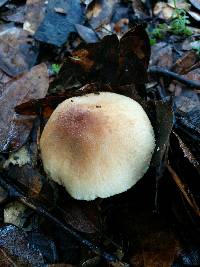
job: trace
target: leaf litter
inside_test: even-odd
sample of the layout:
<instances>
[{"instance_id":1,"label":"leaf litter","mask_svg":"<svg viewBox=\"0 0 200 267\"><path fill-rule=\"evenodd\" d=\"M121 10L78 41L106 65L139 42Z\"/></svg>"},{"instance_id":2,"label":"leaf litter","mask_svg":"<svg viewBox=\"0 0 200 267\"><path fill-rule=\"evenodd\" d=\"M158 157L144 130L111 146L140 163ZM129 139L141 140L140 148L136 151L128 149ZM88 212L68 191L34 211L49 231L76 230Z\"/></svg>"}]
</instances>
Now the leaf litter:
<instances>
[{"instance_id":1,"label":"leaf litter","mask_svg":"<svg viewBox=\"0 0 200 267\"><path fill-rule=\"evenodd\" d=\"M14 200L24 207L28 207L28 213L18 213L19 228L13 225L6 225L4 219L1 215L0 242L0 259L4 266L136 266L160 266L173 267L198 266L200 260L199 241L197 237L199 233L199 158L199 64L198 48L192 49L192 43L199 43L195 21L188 17L193 28L192 36L181 36L176 32L169 32L172 14L179 9L199 13L197 2L191 0L192 8L184 2L170 3L157 2L156 6L148 1L141 4L137 1L39 1L27 0L19 4L14 1L0 1L3 22L0 31L2 57L0 61L0 149L2 153L0 160L0 192L1 214L8 208L15 211ZM67 98L92 92L98 93L100 91L108 91L126 95L140 102L147 112L155 130L157 143L150 169L137 185L129 191L105 200L96 200L90 204L74 200L58 185L49 181L42 167L38 145L41 132L46 122L57 105ZM53 73L49 70L58 65L58 71ZM166 28L160 27L161 19L166 24ZM13 246L13 242L19 244L18 248ZM191 85L192 80L198 82Z\"/></svg>"}]
</instances>

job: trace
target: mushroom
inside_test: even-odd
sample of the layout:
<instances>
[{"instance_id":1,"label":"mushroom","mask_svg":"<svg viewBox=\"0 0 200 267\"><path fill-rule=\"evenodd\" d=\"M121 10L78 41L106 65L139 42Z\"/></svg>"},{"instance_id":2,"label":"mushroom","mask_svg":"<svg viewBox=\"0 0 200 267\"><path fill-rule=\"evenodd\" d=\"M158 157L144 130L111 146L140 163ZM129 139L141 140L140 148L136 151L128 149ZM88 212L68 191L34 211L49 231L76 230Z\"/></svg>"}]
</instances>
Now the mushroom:
<instances>
[{"instance_id":1,"label":"mushroom","mask_svg":"<svg viewBox=\"0 0 200 267\"><path fill-rule=\"evenodd\" d=\"M83 200L92 200L98 197L103 198L109 197L127 190L133 186L145 173L149 167L153 151L155 146L154 131L147 115L139 103L126 96L108 92L102 92L98 94L89 94L82 96L70 98L61 103L54 111L48 121L42 133L40 141L41 156L43 163L44 169L48 176L60 184L64 186L69 194L76 199Z\"/></svg>"}]
</instances>

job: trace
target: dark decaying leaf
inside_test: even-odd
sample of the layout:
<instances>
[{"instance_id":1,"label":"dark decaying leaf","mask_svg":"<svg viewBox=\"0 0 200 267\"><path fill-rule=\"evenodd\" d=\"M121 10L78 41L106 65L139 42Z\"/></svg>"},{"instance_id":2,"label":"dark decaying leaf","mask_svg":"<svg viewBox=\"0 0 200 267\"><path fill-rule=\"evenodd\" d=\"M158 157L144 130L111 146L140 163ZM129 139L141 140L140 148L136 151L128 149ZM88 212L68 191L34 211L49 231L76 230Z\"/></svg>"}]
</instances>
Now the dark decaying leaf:
<instances>
[{"instance_id":1,"label":"dark decaying leaf","mask_svg":"<svg viewBox=\"0 0 200 267\"><path fill-rule=\"evenodd\" d=\"M0 189L0 204L1 204L5 201L6 201L8 197L8 192L7 194L6 190L4 190L1 186Z\"/></svg>"},{"instance_id":2,"label":"dark decaying leaf","mask_svg":"<svg viewBox=\"0 0 200 267\"><path fill-rule=\"evenodd\" d=\"M71 201L64 209L64 213L63 213L65 221L75 229L81 232L87 233L90 234L94 233L98 230L97 227L90 219L87 215L89 212L94 214L93 217L96 216L97 212L97 211L94 206L88 204L82 205L73 201ZM84 211L87 211L87 213L86 212Z\"/></svg>"},{"instance_id":3,"label":"dark decaying leaf","mask_svg":"<svg viewBox=\"0 0 200 267\"><path fill-rule=\"evenodd\" d=\"M34 245L29 242L27 234L21 229L20 229L13 225L6 225L8 226L1 227L0 230L0 244L1 262L1 266L7 266L11 267L16 266L26 267L29 266L40 267L45 263L42 255L40 251Z\"/></svg>"},{"instance_id":4,"label":"dark decaying leaf","mask_svg":"<svg viewBox=\"0 0 200 267\"><path fill-rule=\"evenodd\" d=\"M90 25L91 25L93 29L96 29L105 24L109 23L110 20L113 13L115 4L119 1L116 0L94 0L88 5L86 13L86 16Z\"/></svg>"},{"instance_id":5,"label":"dark decaying leaf","mask_svg":"<svg viewBox=\"0 0 200 267\"><path fill-rule=\"evenodd\" d=\"M172 67L172 70L177 73L182 74L188 73L188 72L191 68L197 61L197 56L194 50L191 50L185 53L176 61Z\"/></svg>"},{"instance_id":6,"label":"dark decaying leaf","mask_svg":"<svg viewBox=\"0 0 200 267\"><path fill-rule=\"evenodd\" d=\"M14 79L7 83L3 92L1 96L0 103L0 141L0 151L4 151L10 149L15 149L20 147L26 140L29 134L32 127L33 118L22 117L17 115L14 110L15 106L31 99L44 97L47 92L49 84L47 69L46 65L43 63L34 67L28 72L24 74L20 77L18 79Z\"/></svg>"},{"instance_id":7,"label":"dark decaying leaf","mask_svg":"<svg viewBox=\"0 0 200 267\"><path fill-rule=\"evenodd\" d=\"M172 178L183 195L185 199L190 206L196 214L196 215L200 217L200 209L197 203L196 198L195 198L187 184L183 181L182 180L178 175L172 168L170 165L167 165L167 168Z\"/></svg>"},{"instance_id":8,"label":"dark decaying leaf","mask_svg":"<svg viewBox=\"0 0 200 267\"><path fill-rule=\"evenodd\" d=\"M31 244L34 244L34 247L38 249L41 253L43 258L46 263L53 263L57 262L58 258L57 251L55 244L52 240L48 238L43 234L39 232L29 232L28 235L28 239Z\"/></svg>"},{"instance_id":9,"label":"dark decaying leaf","mask_svg":"<svg viewBox=\"0 0 200 267\"><path fill-rule=\"evenodd\" d=\"M83 21L83 8L79 0L59 0L53 1L55 0L48 0L47 7L44 18L42 22L38 28L34 36L36 40L50 44L58 46L62 46L67 40L69 36L69 34L76 31L74 24L81 24ZM62 10L64 12L58 12L58 10Z\"/></svg>"},{"instance_id":10,"label":"dark decaying leaf","mask_svg":"<svg viewBox=\"0 0 200 267\"><path fill-rule=\"evenodd\" d=\"M141 98L137 91L139 91L137 87L133 85L125 85L113 88L109 86L103 85L101 87L94 83L95 84L88 84L78 90L72 89L60 94L47 96L43 99L31 100L25 103L19 105L15 107L15 111L20 114L23 115L37 115L38 113L44 117L45 118L49 118L52 113L57 106L59 104L66 99L71 97L83 95L90 93L97 93L101 91L106 91L113 92L121 94L123 94L134 99L143 105ZM139 86L141 90L141 86L139 85Z\"/></svg>"},{"instance_id":11,"label":"dark decaying leaf","mask_svg":"<svg viewBox=\"0 0 200 267\"><path fill-rule=\"evenodd\" d=\"M166 161L165 154L167 152L169 145L169 138L172 130L173 124L173 115L172 106L170 102L165 103L160 101L159 101L157 102L156 103L156 123L155 127L156 139L156 146L154 154L152 161L153 161L153 165L157 168L157 178L160 178L163 172L163 165Z\"/></svg>"},{"instance_id":12,"label":"dark decaying leaf","mask_svg":"<svg viewBox=\"0 0 200 267\"><path fill-rule=\"evenodd\" d=\"M0 68L8 74L12 76L16 76L28 70L35 64L37 57L38 53L35 42L29 35L28 37L28 33L20 28L16 27L11 24L7 24L9 25L4 25L0 27Z\"/></svg>"},{"instance_id":13,"label":"dark decaying leaf","mask_svg":"<svg viewBox=\"0 0 200 267\"><path fill-rule=\"evenodd\" d=\"M176 117L177 125L182 126L184 127L186 132L191 136L194 138L198 138L196 139L199 140L200 126L200 102L198 94L195 91L182 89L181 93L174 98L174 108Z\"/></svg>"},{"instance_id":14,"label":"dark decaying leaf","mask_svg":"<svg viewBox=\"0 0 200 267\"><path fill-rule=\"evenodd\" d=\"M153 267L157 266L162 267L171 267L181 248L181 246L177 236L174 230L171 225L171 222L161 214L157 214L150 210L145 210L140 207L140 203L135 204L127 204L129 205L118 207L114 214L115 225L113 226L112 220L110 223L111 227L115 228L119 237L119 233L125 238L127 237L129 241L129 255L131 266L138 267ZM144 203L145 207L149 204L145 204ZM140 199L142 200L142 196Z\"/></svg>"},{"instance_id":15,"label":"dark decaying leaf","mask_svg":"<svg viewBox=\"0 0 200 267\"><path fill-rule=\"evenodd\" d=\"M105 36L101 42L90 44L83 44L73 51L72 55L67 58L59 73L58 77L52 85L52 87L58 84L64 88L68 88L73 86L78 82L81 84L89 83L94 81L98 81L103 84L110 84L115 86L121 84L121 85L133 83L136 84L144 84L147 78L147 73L146 75L150 54L150 49L149 40L144 25L138 24L125 34L119 41L116 35Z\"/></svg>"},{"instance_id":16,"label":"dark decaying leaf","mask_svg":"<svg viewBox=\"0 0 200 267\"><path fill-rule=\"evenodd\" d=\"M31 100L25 103L19 105L15 107L15 111L20 114L25 115L36 115L41 113L45 118L49 118L52 113L59 103L60 103L66 99L75 96L83 95L89 93L101 91L101 87L100 89L96 84L88 84L83 87L79 90L72 89L60 94L45 96L47 97L41 99ZM104 86L103 88L102 86L102 90L107 91Z\"/></svg>"},{"instance_id":17,"label":"dark decaying leaf","mask_svg":"<svg viewBox=\"0 0 200 267\"><path fill-rule=\"evenodd\" d=\"M24 191L26 192L27 196L38 199L44 203L48 205L53 206L55 201L54 202L55 194L55 189L52 184L41 175L38 170L29 165L25 165L21 167L17 166L10 165L9 167L8 174L9 178L16 184Z\"/></svg>"},{"instance_id":18,"label":"dark decaying leaf","mask_svg":"<svg viewBox=\"0 0 200 267\"><path fill-rule=\"evenodd\" d=\"M9 170L8 173L9 177L13 179L13 181L17 182L18 183L25 188L26 194L32 197L37 196L40 192L42 188L44 180L42 176L42 175L39 174L38 170L34 170L30 165L25 165L21 167L15 166L9 166Z\"/></svg>"},{"instance_id":19,"label":"dark decaying leaf","mask_svg":"<svg viewBox=\"0 0 200 267\"><path fill-rule=\"evenodd\" d=\"M143 24L137 24L126 33L123 36L120 40L120 56L126 57L124 56L129 55L135 54L138 58L143 64L145 68L148 68L150 57L150 50L151 52L149 38L147 33L145 30L145 25Z\"/></svg>"},{"instance_id":20,"label":"dark decaying leaf","mask_svg":"<svg viewBox=\"0 0 200 267\"><path fill-rule=\"evenodd\" d=\"M179 135L174 132L173 133L176 137L178 140L180 147L182 150L184 154L184 158L185 156L194 167L195 167L199 174L200 174L200 165L199 161L198 161L190 150L180 137Z\"/></svg>"}]
</instances>

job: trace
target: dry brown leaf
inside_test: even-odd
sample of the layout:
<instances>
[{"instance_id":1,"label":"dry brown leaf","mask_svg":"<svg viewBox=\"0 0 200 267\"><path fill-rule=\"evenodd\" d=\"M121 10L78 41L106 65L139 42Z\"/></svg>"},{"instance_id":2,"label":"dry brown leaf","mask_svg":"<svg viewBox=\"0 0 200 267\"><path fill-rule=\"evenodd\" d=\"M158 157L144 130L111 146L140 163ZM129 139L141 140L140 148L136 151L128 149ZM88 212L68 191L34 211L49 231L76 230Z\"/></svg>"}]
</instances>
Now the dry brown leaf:
<instances>
[{"instance_id":1,"label":"dry brown leaf","mask_svg":"<svg viewBox=\"0 0 200 267\"><path fill-rule=\"evenodd\" d=\"M174 8L168 5L167 3L163 2L157 2L153 10L153 13L156 17L157 15L160 19L164 19L167 20L171 18L174 12Z\"/></svg>"},{"instance_id":2,"label":"dry brown leaf","mask_svg":"<svg viewBox=\"0 0 200 267\"><path fill-rule=\"evenodd\" d=\"M183 74L187 73L190 68L194 65L197 60L198 59L196 54L195 51L190 51L188 52L187 52L177 60L174 64L172 68L173 71L179 74Z\"/></svg>"}]
</instances>

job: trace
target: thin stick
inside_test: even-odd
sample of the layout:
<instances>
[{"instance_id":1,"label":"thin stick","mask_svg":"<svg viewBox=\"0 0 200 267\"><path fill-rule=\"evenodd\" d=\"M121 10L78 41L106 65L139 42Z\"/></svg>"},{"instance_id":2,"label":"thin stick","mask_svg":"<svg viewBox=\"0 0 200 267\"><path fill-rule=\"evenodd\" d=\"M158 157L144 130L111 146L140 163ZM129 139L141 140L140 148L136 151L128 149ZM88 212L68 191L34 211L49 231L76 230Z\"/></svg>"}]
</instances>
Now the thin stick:
<instances>
[{"instance_id":1,"label":"thin stick","mask_svg":"<svg viewBox=\"0 0 200 267\"><path fill-rule=\"evenodd\" d=\"M158 75L167 77L173 79L182 83L185 85L186 85L191 88L195 88L200 89L200 81L190 80L184 77L183 76L171 71L161 67L157 66L153 66L149 68L148 73L151 74L156 74Z\"/></svg>"},{"instance_id":2,"label":"thin stick","mask_svg":"<svg viewBox=\"0 0 200 267\"><path fill-rule=\"evenodd\" d=\"M167 168L173 179L180 190L190 206L192 207L195 213L199 216L200 216L200 211L198 206L192 194L191 194L189 189L187 185L182 182L180 178L177 174L171 167L171 166L167 164Z\"/></svg>"},{"instance_id":3,"label":"thin stick","mask_svg":"<svg viewBox=\"0 0 200 267\"><path fill-rule=\"evenodd\" d=\"M106 252L96 245L95 245L88 240L84 238L67 224L65 224L61 221L52 215L46 208L42 206L42 204L28 197L25 197L22 191L20 191L17 187L12 185L4 179L0 177L0 186L2 186L8 192L9 196L14 198L32 209L37 213L41 215L60 227L61 228L66 232L71 235L82 244L90 250L112 264L116 263L120 263L118 258L114 255L110 254Z\"/></svg>"}]
</instances>

